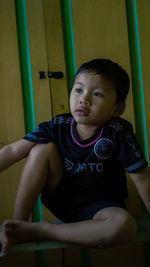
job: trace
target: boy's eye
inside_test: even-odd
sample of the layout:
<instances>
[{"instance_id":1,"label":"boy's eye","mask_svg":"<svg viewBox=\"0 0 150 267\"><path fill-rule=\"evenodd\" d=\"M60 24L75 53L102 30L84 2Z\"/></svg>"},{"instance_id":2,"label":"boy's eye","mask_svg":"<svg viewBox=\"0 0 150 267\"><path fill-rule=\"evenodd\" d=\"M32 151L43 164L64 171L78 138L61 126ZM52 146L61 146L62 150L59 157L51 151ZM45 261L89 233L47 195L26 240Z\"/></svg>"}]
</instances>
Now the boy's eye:
<instances>
[{"instance_id":1,"label":"boy's eye","mask_svg":"<svg viewBox=\"0 0 150 267\"><path fill-rule=\"evenodd\" d=\"M81 93L83 90L79 88L77 88L75 90L77 93Z\"/></svg>"},{"instance_id":2,"label":"boy's eye","mask_svg":"<svg viewBox=\"0 0 150 267\"><path fill-rule=\"evenodd\" d=\"M95 96L99 96L97 97L101 96L102 98L103 94L99 92L94 92L93 95Z\"/></svg>"}]
</instances>

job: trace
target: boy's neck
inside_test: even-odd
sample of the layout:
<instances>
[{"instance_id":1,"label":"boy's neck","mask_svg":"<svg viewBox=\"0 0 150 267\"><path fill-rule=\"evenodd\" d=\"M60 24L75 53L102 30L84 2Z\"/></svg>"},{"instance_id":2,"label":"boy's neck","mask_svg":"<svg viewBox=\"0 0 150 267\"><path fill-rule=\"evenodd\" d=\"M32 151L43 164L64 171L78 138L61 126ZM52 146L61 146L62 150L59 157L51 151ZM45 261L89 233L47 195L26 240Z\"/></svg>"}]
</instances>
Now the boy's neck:
<instances>
[{"instance_id":1,"label":"boy's neck","mask_svg":"<svg viewBox=\"0 0 150 267\"><path fill-rule=\"evenodd\" d=\"M83 125L77 124L76 129L78 136L79 139L82 140L82 141L87 139L93 136L98 128L93 126L88 127L90 126L88 125Z\"/></svg>"}]
</instances>

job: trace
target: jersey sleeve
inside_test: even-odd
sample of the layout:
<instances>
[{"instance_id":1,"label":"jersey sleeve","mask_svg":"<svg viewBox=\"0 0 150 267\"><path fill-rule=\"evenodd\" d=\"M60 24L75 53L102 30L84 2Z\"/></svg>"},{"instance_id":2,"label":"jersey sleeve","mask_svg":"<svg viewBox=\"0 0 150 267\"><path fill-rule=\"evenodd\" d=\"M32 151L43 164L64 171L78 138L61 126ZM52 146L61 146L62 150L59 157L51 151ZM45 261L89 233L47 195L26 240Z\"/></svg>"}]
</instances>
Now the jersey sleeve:
<instances>
[{"instance_id":1,"label":"jersey sleeve","mask_svg":"<svg viewBox=\"0 0 150 267\"><path fill-rule=\"evenodd\" d=\"M39 124L33 131L25 135L24 138L25 139L32 142L39 143L47 143L53 141L55 141L55 137L54 128L53 120L45 122Z\"/></svg>"},{"instance_id":2,"label":"jersey sleeve","mask_svg":"<svg viewBox=\"0 0 150 267\"><path fill-rule=\"evenodd\" d=\"M124 167L126 171L130 173L134 173L139 171L148 166L148 164L143 154L137 141L131 124L129 122L120 133L120 138L119 136L120 142L120 151L119 158Z\"/></svg>"}]
</instances>

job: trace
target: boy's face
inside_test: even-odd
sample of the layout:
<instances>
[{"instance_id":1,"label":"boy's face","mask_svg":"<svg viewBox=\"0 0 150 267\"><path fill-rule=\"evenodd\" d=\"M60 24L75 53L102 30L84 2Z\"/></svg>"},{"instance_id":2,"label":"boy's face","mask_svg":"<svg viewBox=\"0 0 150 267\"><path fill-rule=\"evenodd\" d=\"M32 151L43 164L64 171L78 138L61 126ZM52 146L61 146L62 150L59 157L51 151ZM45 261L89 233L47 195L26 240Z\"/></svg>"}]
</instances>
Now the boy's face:
<instances>
[{"instance_id":1,"label":"boy's face","mask_svg":"<svg viewBox=\"0 0 150 267\"><path fill-rule=\"evenodd\" d=\"M70 99L70 106L71 112L77 124L92 126L99 128L105 122L110 119L113 115L117 115L118 107L117 98L117 94L111 82L106 80L102 76L95 74L84 72L78 74L76 78L71 92Z\"/></svg>"}]
</instances>

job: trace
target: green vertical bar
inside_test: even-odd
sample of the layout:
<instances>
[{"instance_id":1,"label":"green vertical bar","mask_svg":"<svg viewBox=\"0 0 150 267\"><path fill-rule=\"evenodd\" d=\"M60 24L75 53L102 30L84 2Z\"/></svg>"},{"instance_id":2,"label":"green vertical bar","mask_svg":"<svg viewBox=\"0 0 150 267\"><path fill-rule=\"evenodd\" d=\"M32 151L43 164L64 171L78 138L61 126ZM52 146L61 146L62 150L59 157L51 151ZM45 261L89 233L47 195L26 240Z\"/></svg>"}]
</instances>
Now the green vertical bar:
<instances>
[{"instance_id":1,"label":"green vertical bar","mask_svg":"<svg viewBox=\"0 0 150 267\"><path fill-rule=\"evenodd\" d=\"M15 0L16 14L17 25L18 35L19 53L20 57L20 62L21 74L22 86L23 102L24 110L25 128L25 132L27 133L31 131L35 128L34 104L33 99L32 81L31 72L30 58L29 51L28 37L27 26L26 16L25 5L25 1L23 0ZM39 198L33 211L33 221L42 220L42 214L40 205L40 201Z\"/></svg>"},{"instance_id":2,"label":"green vertical bar","mask_svg":"<svg viewBox=\"0 0 150 267\"><path fill-rule=\"evenodd\" d=\"M66 72L67 80L68 94L70 94L72 87L74 76L76 72L75 52L74 45L73 30L72 21L71 2L70 0L60 0L61 11L62 25L63 34L64 50L65 58ZM86 248L82 248L80 249L80 253L81 263L82 267L91 267L90 254L90 249Z\"/></svg>"},{"instance_id":3,"label":"green vertical bar","mask_svg":"<svg viewBox=\"0 0 150 267\"><path fill-rule=\"evenodd\" d=\"M21 72L22 86L23 101L24 109L25 129L26 133L32 131L35 126L34 105L33 100L32 83L31 72L30 61L29 48L28 41L27 24L26 19L25 4L24 0L15 0L16 13L17 25L18 34L18 38L20 61Z\"/></svg>"},{"instance_id":4,"label":"green vertical bar","mask_svg":"<svg viewBox=\"0 0 150 267\"><path fill-rule=\"evenodd\" d=\"M148 162L148 145L147 141L146 124L145 116L144 99L143 91L142 72L141 64L140 49L139 35L138 28L137 9L136 8L136 0L126 0L126 11L127 15L128 33L129 38L130 60L131 66L132 80L133 100L134 108L134 112L135 122L136 132L137 138L139 142L147 160Z\"/></svg>"},{"instance_id":5,"label":"green vertical bar","mask_svg":"<svg viewBox=\"0 0 150 267\"><path fill-rule=\"evenodd\" d=\"M126 0L126 9L127 19L128 31L129 41L130 59L132 78L133 99L134 111L135 122L136 134L138 141L140 144L146 159L149 160L148 151L147 135L146 128L146 121L145 117L144 98L143 92L142 71L141 65L140 46L139 36L138 25L138 20L137 15L136 0ZM150 242L145 242L144 245L145 262L145 266L148 267L150 266ZM142 202L142 206L144 213L146 210L144 206Z\"/></svg>"},{"instance_id":6,"label":"green vertical bar","mask_svg":"<svg viewBox=\"0 0 150 267\"><path fill-rule=\"evenodd\" d=\"M69 0L60 0L61 13L62 23L63 36L64 48L65 59L66 71L67 81L68 93L70 93L72 88L73 79L76 72L75 50L74 47L73 29L72 22L71 3L71 1Z\"/></svg>"},{"instance_id":7,"label":"green vertical bar","mask_svg":"<svg viewBox=\"0 0 150 267\"><path fill-rule=\"evenodd\" d=\"M33 130L35 127L34 105L33 98L32 82L31 71L30 59L29 50L28 37L27 26L26 15L25 0L15 0L16 17L18 36L19 53L20 59L21 76L22 86L23 103L24 109L25 131L27 133ZM39 197L34 207L32 215L33 219L33 221L41 221L42 219L42 212L40 199ZM37 266L43 266L43 265L45 261L45 256L43 251L37 254L38 259L37 262L41 262L42 263ZM40 261L39 259L40 256Z\"/></svg>"}]
</instances>

